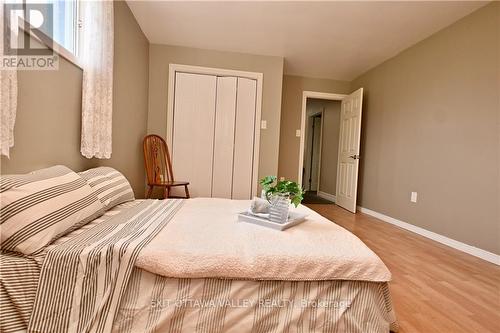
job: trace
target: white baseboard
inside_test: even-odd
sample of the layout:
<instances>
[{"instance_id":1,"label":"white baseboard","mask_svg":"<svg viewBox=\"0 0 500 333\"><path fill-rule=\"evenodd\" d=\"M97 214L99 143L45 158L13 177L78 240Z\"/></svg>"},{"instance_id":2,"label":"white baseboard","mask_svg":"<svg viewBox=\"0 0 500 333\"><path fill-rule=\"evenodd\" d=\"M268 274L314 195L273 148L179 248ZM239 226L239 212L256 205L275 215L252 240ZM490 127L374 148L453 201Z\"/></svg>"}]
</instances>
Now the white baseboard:
<instances>
[{"instance_id":1,"label":"white baseboard","mask_svg":"<svg viewBox=\"0 0 500 333\"><path fill-rule=\"evenodd\" d=\"M336 202L336 197L335 195L324 192L318 190L317 193L318 196L327 200L334 202Z\"/></svg>"},{"instance_id":2,"label":"white baseboard","mask_svg":"<svg viewBox=\"0 0 500 333\"><path fill-rule=\"evenodd\" d=\"M500 255L495 254L485 250L460 242L442 235L433 232L402 221L366 208L358 206L358 210L361 212L374 217L383 221L397 226L420 235L456 249L500 266Z\"/></svg>"}]
</instances>

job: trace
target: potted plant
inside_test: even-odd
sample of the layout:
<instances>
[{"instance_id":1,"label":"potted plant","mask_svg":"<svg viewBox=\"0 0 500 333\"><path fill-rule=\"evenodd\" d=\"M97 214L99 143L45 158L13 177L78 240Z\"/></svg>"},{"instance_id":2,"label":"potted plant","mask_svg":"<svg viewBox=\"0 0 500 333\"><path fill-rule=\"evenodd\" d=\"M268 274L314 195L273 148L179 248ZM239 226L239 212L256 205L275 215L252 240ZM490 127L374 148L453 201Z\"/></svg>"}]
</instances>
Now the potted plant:
<instances>
[{"instance_id":1,"label":"potted plant","mask_svg":"<svg viewBox=\"0 0 500 333\"><path fill-rule=\"evenodd\" d=\"M271 205L270 212L270 221L278 223L285 223L288 219L289 204L292 203L296 208L303 199L303 194L304 192L300 186L295 182L287 180L282 180L278 181L276 176L266 176L259 181L264 191L266 199L268 200Z\"/></svg>"}]
</instances>

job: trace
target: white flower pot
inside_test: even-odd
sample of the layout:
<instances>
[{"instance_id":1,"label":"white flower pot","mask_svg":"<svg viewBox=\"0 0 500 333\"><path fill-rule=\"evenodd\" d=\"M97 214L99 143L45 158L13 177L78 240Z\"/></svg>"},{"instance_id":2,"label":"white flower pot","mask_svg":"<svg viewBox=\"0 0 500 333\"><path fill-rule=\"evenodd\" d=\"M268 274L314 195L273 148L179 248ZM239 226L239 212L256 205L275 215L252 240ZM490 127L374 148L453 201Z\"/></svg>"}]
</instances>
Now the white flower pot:
<instances>
[{"instance_id":1,"label":"white flower pot","mask_svg":"<svg viewBox=\"0 0 500 333\"><path fill-rule=\"evenodd\" d=\"M273 222L282 224L287 222L288 218L290 199L288 195L282 194L276 194L271 196L270 201L271 205L270 210L270 220Z\"/></svg>"}]
</instances>

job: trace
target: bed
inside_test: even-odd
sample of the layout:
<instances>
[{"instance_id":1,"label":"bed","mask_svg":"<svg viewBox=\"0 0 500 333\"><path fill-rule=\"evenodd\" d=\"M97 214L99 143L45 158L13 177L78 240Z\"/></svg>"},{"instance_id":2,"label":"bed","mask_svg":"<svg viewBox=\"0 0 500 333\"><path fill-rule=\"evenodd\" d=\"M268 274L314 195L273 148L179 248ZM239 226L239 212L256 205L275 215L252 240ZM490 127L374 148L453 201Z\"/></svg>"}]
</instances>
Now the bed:
<instances>
[{"instance_id":1,"label":"bed","mask_svg":"<svg viewBox=\"0 0 500 333\"><path fill-rule=\"evenodd\" d=\"M282 232L236 221L236 213L248 207L250 201L200 198L185 200L133 200L126 179L114 170L97 168L80 175L92 191L83 193L87 207L76 212L75 222L64 221L65 233L54 227L50 235L34 236L38 245L33 245L30 239L19 237L20 231L12 231L13 225L7 217L13 217L12 206L26 208L26 196L39 203L33 193L54 193L54 180L43 192L38 189L29 194L18 190L44 181L48 177L65 177L67 183L79 183L70 190L74 198L75 188L83 184L66 169L61 168L56 172L45 172L50 176L29 176L36 181L25 182L2 176L2 194L2 252L0 256L0 331L5 332L329 332L394 332L398 329L389 291L390 273L380 259L352 234L302 205L298 209L308 214L308 220L301 225ZM17 187L11 199L4 194ZM103 206L87 209L98 202Z\"/></svg>"}]
</instances>

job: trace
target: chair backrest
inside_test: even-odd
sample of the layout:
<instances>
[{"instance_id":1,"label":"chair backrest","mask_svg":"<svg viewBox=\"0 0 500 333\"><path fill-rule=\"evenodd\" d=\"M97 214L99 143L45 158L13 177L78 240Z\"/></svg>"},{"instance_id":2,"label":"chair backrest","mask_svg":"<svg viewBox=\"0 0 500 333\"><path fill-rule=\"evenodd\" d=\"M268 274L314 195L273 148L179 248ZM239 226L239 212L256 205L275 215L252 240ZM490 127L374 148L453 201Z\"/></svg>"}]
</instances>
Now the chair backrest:
<instances>
[{"instance_id":1,"label":"chair backrest","mask_svg":"<svg viewBox=\"0 0 500 333\"><path fill-rule=\"evenodd\" d=\"M162 184L162 182L174 180L169 152L167 145L164 139L157 135L148 135L143 139L144 159L148 185Z\"/></svg>"}]
</instances>

